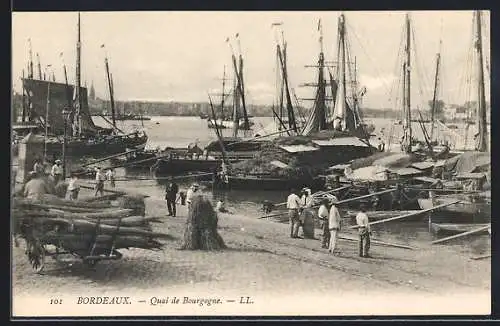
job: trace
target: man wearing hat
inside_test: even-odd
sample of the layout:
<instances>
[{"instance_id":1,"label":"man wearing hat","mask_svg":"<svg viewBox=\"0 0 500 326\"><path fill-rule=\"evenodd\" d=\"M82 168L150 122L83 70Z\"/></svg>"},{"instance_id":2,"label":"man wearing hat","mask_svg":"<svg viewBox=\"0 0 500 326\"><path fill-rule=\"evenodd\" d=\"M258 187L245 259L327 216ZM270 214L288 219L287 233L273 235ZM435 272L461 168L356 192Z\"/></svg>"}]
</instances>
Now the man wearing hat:
<instances>
[{"instance_id":1,"label":"man wearing hat","mask_svg":"<svg viewBox=\"0 0 500 326\"><path fill-rule=\"evenodd\" d=\"M189 211L192 201L192 200L199 188L199 185L196 183L194 183L188 190L186 196L186 202L188 205L188 209Z\"/></svg>"},{"instance_id":2,"label":"man wearing hat","mask_svg":"<svg viewBox=\"0 0 500 326\"><path fill-rule=\"evenodd\" d=\"M370 247L370 237L371 231L368 217L366 213L366 209L367 205L365 202L361 202L360 207L360 211L356 217L356 222L358 227L359 237L359 257L370 257L368 252Z\"/></svg>"},{"instance_id":3,"label":"man wearing hat","mask_svg":"<svg viewBox=\"0 0 500 326\"><path fill-rule=\"evenodd\" d=\"M323 231L322 242L322 248L327 249L330 239L330 233L328 225L329 213L329 199L325 198L321 200L321 205L318 210L318 217L321 222L321 227Z\"/></svg>"},{"instance_id":4,"label":"man wearing hat","mask_svg":"<svg viewBox=\"0 0 500 326\"><path fill-rule=\"evenodd\" d=\"M338 232L341 228L341 216L339 211L336 205L338 201L336 197L334 196L331 200L331 207L329 212L328 223L328 227L330 232L329 251L330 253L334 253L335 251L337 236Z\"/></svg>"},{"instance_id":5,"label":"man wearing hat","mask_svg":"<svg viewBox=\"0 0 500 326\"><path fill-rule=\"evenodd\" d=\"M51 170L51 174L54 180L54 184L56 184L61 180L62 176L62 171L61 162L58 158L56 161L55 159L55 164L53 165Z\"/></svg>"},{"instance_id":6,"label":"man wearing hat","mask_svg":"<svg viewBox=\"0 0 500 326\"><path fill-rule=\"evenodd\" d=\"M290 238L298 238L299 224L299 210L301 207L301 201L299 197L296 193L296 189L292 189L289 196L287 198L287 206L289 218L290 226Z\"/></svg>"}]
</instances>

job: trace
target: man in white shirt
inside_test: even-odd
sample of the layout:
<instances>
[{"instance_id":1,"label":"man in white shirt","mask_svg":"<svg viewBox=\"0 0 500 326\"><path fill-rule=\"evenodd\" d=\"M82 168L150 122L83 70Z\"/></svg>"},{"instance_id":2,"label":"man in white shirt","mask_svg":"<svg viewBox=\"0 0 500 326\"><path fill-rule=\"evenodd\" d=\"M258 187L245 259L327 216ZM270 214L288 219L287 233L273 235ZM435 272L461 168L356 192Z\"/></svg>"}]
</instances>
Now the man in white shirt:
<instances>
[{"instance_id":1,"label":"man in white shirt","mask_svg":"<svg viewBox=\"0 0 500 326\"><path fill-rule=\"evenodd\" d=\"M99 167L97 167L96 170L96 175L95 179L96 183L95 190L95 195L96 197L99 192L102 197L104 194L104 182L106 178L106 177Z\"/></svg>"},{"instance_id":2,"label":"man in white shirt","mask_svg":"<svg viewBox=\"0 0 500 326\"><path fill-rule=\"evenodd\" d=\"M371 231L368 217L366 213L366 204L361 202L360 207L361 211L357 214L356 218L356 222L358 227L359 237L359 257L370 257L368 252L370 247L370 237Z\"/></svg>"},{"instance_id":3,"label":"man in white shirt","mask_svg":"<svg viewBox=\"0 0 500 326\"><path fill-rule=\"evenodd\" d=\"M192 201L193 197L194 197L196 192L198 191L199 185L196 183L194 183L188 190L186 194L186 202L188 205L188 211L189 211Z\"/></svg>"},{"instance_id":4,"label":"man in white shirt","mask_svg":"<svg viewBox=\"0 0 500 326\"><path fill-rule=\"evenodd\" d=\"M329 200L327 199L323 199L321 203L321 205L318 210L318 217L321 222L321 227L323 231L322 242L322 248L326 249L330 240L330 233L328 225L329 213Z\"/></svg>"},{"instance_id":5,"label":"man in white shirt","mask_svg":"<svg viewBox=\"0 0 500 326\"><path fill-rule=\"evenodd\" d=\"M68 185L68 189L70 200L77 200L80 188L78 184L77 185L77 180L78 180L77 176L73 174L70 179Z\"/></svg>"},{"instance_id":6,"label":"man in white shirt","mask_svg":"<svg viewBox=\"0 0 500 326\"><path fill-rule=\"evenodd\" d=\"M338 231L340 231L341 227L341 218L340 213L337 207L336 208L337 199L333 197L332 202L332 203L329 214L328 225L330 233L329 251L330 253L334 253L336 245Z\"/></svg>"},{"instance_id":7,"label":"man in white shirt","mask_svg":"<svg viewBox=\"0 0 500 326\"><path fill-rule=\"evenodd\" d=\"M298 238L299 224L299 210L301 206L301 201L299 197L296 193L296 189L292 189L290 194L287 199L287 206L289 218L290 226L290 237L293 238Z\"/></svg>"},{"instance_id":8,"label":"man in white shirt","mask_svg":"<svg viewBox=\"0 0 500 326\"><path fill-rule=\"evenodd\" d=\"M113 188L115 188L115 172L113 168L111 168L106 171L106 177L109 182L110 182L110 186Z\"/></svg>"},{"instance_id":9,"label":"man in white shirt","mask_svg":"<svg viewBox=\"0 0 500 326\"><path fill-rule=\"evenodd\" d=\"M62 176L62 172L61 161L59 160L55 160L55 164L53 165L51 170L51 174L54 180L54 184L56 184L61 180Z\"/></svg>"}]
</instances>

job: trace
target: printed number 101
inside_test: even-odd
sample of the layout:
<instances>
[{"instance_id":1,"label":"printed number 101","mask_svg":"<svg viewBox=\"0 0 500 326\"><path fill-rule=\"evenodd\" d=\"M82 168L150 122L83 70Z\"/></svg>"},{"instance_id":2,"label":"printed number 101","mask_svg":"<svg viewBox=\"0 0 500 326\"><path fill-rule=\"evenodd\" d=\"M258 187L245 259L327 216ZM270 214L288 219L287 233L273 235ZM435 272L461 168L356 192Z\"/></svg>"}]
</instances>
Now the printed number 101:
<instances>
[{"instance_id":1,"label":"printed number 101","mask_svg":"<svg viewBox=\"0 0 500 326\"><path fill-rule=\"evenodd\" d=\"M62 299L50 299L50 304L62 304Z\"/></svg>"}]
</instances>

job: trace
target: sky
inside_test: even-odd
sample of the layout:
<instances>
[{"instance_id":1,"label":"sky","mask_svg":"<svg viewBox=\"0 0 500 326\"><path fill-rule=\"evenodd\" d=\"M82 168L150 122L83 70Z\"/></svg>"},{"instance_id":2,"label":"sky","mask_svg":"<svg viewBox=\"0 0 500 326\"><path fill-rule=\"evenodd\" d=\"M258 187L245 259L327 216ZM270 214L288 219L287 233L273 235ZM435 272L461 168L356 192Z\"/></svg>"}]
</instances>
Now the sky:
<instances>
[{"instance_id":1,"label":"sky","mask_svg":"<svg viewBox=\"0 0 500 326\"><path fill-rule=\"evenodd\" d=\"M319 51L318 19L321 19L326 60L336 60L338 12L330 11L312 12L282 12L276 11L242 12L231 11L225 12L146 12L81 12L82 54L82 80L94 84L98 97L108 98L104 61L108 56L117 100L131 100L205 102L208 98L207 92L220 91L224 65L229 76L231 72L231 49L225 38L230 37L234 51L239 51L234 34L239 33L240 48L245 61L245 83L248 104L272 104L276 97L276 39L279 34L273 23L282 22L281 28L287 45L289 83L299 98L312 96L313 89L300 84L316 81L317 70L304 66L316 64ZM421 11L410 13L414 34L412 80L412 103L423 106L432 96L436 56L442 39L441 51L440 98L447 103L461 103L475 98L469 78L474 76L468 58L472 45L472 11ZM350 51L356 58L359 82L367 89L362 106L373 108L392 108L397 105L397 84L400 74L398 55L401 45L405 12L372 12L350 11L345 13ZM69 82L73 84L75 77L77 12L13 12L12 17L12 80L14 89L20 92L22 71L27 66L30 38L36 68L36 53L39 53L42 69L55 74L57 81L64 81L63 61L68 68ZM489 11L483 13L483 47L486 59L485 65L489 65ZM489 89L489 71L485 75ZM304 101L306 107L311 105Z\"/></svg>"}]
</instances>

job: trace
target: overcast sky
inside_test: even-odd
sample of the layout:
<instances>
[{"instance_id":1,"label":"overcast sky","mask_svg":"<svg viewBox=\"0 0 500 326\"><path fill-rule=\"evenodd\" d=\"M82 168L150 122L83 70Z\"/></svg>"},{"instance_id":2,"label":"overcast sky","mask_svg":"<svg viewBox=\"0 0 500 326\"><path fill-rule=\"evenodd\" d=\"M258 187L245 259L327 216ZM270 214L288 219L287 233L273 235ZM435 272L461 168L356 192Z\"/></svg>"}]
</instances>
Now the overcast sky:
<instances>
[{"instance_id":1,"label":"overcast sky","mask_svg":"<svg viewBox=\"0 0 500 326\"><path fill-rule=\"evenodd\" d=\"M245 81L248 92L248 102L252 104L271 104L275 96L276 82L275 31L270 24L283 21L282 27L288 46L288 65L290 85L300 97L311 97L311 88L298 87L302 83L315 81L317 71L303 66L316 63L319 50L317 24L320 17L322 21L326 59L335 60L338 12L232 12L82 12L82 78L89 84L93 81L98 96L108 98L106 84L104 63L105 51L99 46L104 43L113 76L116 98L122 100L145 100L206 101L208 91L219 90L224 64L229 73L231 66L231 51L225 39L238 33L245 62ZM441 98L448 103L461 103L475 98L468 95L466 76L472 76L467 57L472 43L472 11L422 11L411 13L415 36L416 60L413 64L413 98L417 105L431 99L436 56L440 37L442 41L442 53ZM399 75L397 56L400 48L405 12L345 12L352 54L356 56L361 84L368 89L362 105L375 108L394 107L395 99L394 85ZM16 90L20 90L20 76L28 61L28 41L30 37L35 58L35 74L37 75L35 54L39 53L43 70L47 64L52 64L57 80L63 81L62 58L68 67L70 83L75 79L75 53L77 12L37 12L33 13L13 13L12 26L13 83ZM483 36L486 61L489 65L489 12L483 12ZM489 80L488 70L485 77Z\"/></svg>"}]
</instances>

